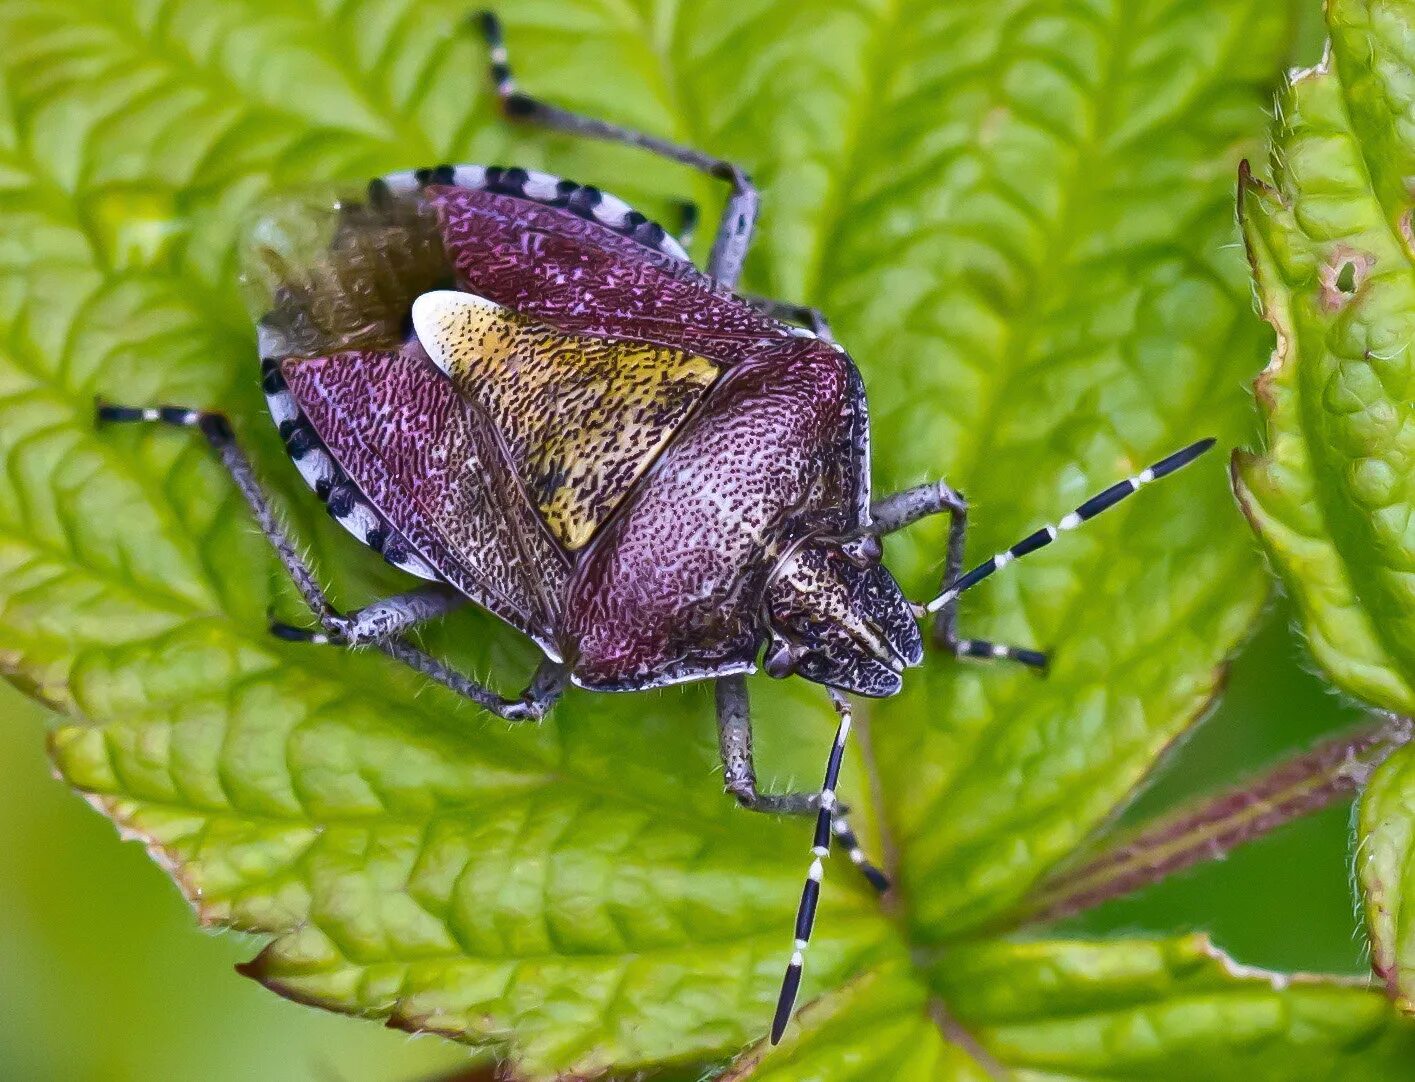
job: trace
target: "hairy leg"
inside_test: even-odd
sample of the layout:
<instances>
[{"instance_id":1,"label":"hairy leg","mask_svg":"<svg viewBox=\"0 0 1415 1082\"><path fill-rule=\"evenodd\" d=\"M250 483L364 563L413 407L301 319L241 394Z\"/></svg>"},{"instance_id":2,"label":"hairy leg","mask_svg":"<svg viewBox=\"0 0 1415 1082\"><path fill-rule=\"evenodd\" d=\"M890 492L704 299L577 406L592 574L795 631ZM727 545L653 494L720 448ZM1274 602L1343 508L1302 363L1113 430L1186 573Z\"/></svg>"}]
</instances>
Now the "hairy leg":
<instances>
[{"instance_id":1,"label":"hairy leg","mask_svg":"<svg viewBox=\"0 0 1415 1082\"><path fill-rule=\"evenodd\" d=\"M744 677L737 675L719 678L716 683L716 694L720 752L724 770L725 787L745 809L758 812L802 816L815 816L819 806L819 793L798 792L781 794L765 794L758 791L754 766L749 702ZM882 893L889 888L889 882L884 873L868 860L847 821L848 808L836 807L832 825L832 833L836 841L871 884Z\"/></svg>"},{"instance_id":2,"label":"hairy leg","mask_svg":"<svg viewBox=\"0 0 1415 1082\"><path fill-rule=\"evenodd\" d=\"M730 184L730 194L718 227L706 270L710 276L730 288L737 285L751 242L760 203L758 192L742 169L734 164L689 147L593 117L585 116L539 100L518 90L513 77L499 19L491 12L482 12L478 18L489 48L491 77L506 117L539 125L555 131L643 148L658 155L694 168Z\"/></svg>"},{"instance_id":3,"label":"hairy leg","mask_svg":"<svg viewBox=\"0 0 1415 1082\"><path fill-rule=\"evenodd\" d=\"M962 569L967 522L968 504L964 496L943 482L934 482L907 489L883 498L872 505L871 512L873 522L870 533L877 537L902 529L925 517L946 512L950 518L945 570L942 581L946 584L956 579ZM998 644L986 640L963 638L957 634L957 598L938 609L933 634L935 645L962 658L1012 660L1033 668L1044 669L1047 664L1046 655L1035 650Z\"/></svg>"},{"instance_id":4,"label":"hairy leg","mask_svg":"<svg viewBox=\"0 0 1415 1082\"><path fill-rule=\"evenodd\" d=\"M272 623L270 631L282 639L320 644L363 645L396 637L420 623L439 617L465 604L467 599L451 587L441 583L428 583L401 594L382 599L360 609L340 615L331 615L321 621L322 631L309 630L277 622Z\"/></svg>"},{"instance_id":5,"label":"hairy leg","mask_svg":"<svg viewBox=\"0 0 1415 1082\"><path fill-rule=\"evenodd\" d=\"M97 409L98 422L157 423L200 430L216 453L249 506L261 532L266 537L312 613L327 630L336 631L345 617L333 607L311 568L305 563L279 520L246 455L242 451L225 416L216 412L169 406L145 408L100 404ZM521 697L508 700L396 637L375 641L376 648L510 722L541 718L557 698L566 680L563 667L546 661Z\"/></svg>"}]
</instances>

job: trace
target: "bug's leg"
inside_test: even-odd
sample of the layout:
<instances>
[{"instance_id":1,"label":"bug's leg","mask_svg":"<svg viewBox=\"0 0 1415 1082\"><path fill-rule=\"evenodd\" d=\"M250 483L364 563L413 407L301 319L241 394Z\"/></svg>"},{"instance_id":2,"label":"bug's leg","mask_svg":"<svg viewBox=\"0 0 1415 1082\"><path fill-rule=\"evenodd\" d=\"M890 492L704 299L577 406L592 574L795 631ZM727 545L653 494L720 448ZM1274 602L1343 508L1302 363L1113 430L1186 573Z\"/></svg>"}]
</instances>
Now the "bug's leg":
<instances>
[{"instance_id":1,"label":"bug's leg","mask_svg":"<svg viewBox=\"0 0 1415 1082\"><path fill-rule=\"evenodd\" d=\"M837 806L836 792L844 751L852 721L851 707L843 694L831 688L826 688L840 719L835 739L830 752L821 789L818 796L816 821L811 850L812 860L804 886L796 917L793 951L784 976L771 1028L770 1040L773 1045L778 1044L790 1019L800 984L805 953L809 945L824 872L824 861L829 855L828 843L832 834L832 822Z\"/></svg>"},{"instance_id":2,"label":"bug's leg","mask_svg":"<svg viewBox=\"0 0 1415 1082\"><path fill-rule=\"evenodd\" d=\"M260 529L271 545L311 611L321 621L337 614L312 571L299 554L282 527L248 459L237 443L227 417L218 412L169 406L139 408L100 403L97 407L98 422L122 423L143 422L198 429L216 453L250 507Z\"/></svg>"},{"instance_id":3,"label":"bug's leg","mask_svg":"<svg viewBox=\"0 0 1415 1082\"><path fill-rule=\"evenodd\" d=\"M561 132L635 146L701 171L731 184L731 190L706 268L709 275L730 288L737 284L751 241L759 206L759 194L744 171L732 163L658 137L548 104L518 90L512 75L499 19L490 11L480 13L480 25L489 47L491 76L506 117L534 123Z\"/></svg>"},{"instance_id":4,"label":"bug's leg","mask_svg":"<svg viewBox=\"0 0 1415 1082\"><path fill-rule=\"evenodd\" d=\"M933 639L936 646L949 651L960 658L1011 660L1035 669L1045 670L1048 663L1047 655L1037 650L996 643L985 640L961 638L957 632L958 605L955 598L953 603L943 606L936 615L933 630ZM945 509L950 516L945 567L942 583L950 582L961 572L965 551L968 505L966 497L946 485L935 486L945 493Z\"/></svg>"},{"instance_id":5,"label":"bug's leg","mask_svg":"<svg viewBox=\"0 0 1415 1082\"><path fill-rule=\"evenodd\" d=\"M807 328L819 338L832 343L836 341L828 321L824 314L816 308L754 295L749 295L741 297L747 304L771 318L798 324Z\"/></svg>"},{"instance_id":6,"label":"bug's leg","mask_svg":"<svg viewBox=\"0 0 1415 1082\"><path fill-rule=\"evenodd\" d=\"M962 522L965 529L968 506L966 497L942 481L917 485L871 502L871 517L870 534L880 537L897 532L927 517L947 512L955 524ZM950 544L953 538L950 529Z\"/></svg>"},{"instance_id":7,"label":"bug's leg","mask_svg":"<svg viewBox=\"0 0 1415 1082\"><path fill-rule=\"evenodd\" d=\"M682 200L675 203L679 214L678 227L676 234L679 245L687 251L695 238L700 216L698 205L690 200Z\"/></svg>"},{"instance_id":8,"label":"bug's leg","mask_svg":"<svg viewBox=\"0 0 1415 1082\"><path fill-rule=\"evenodd\" d=\"M749 699L744 676L737 674L718 678L715 684L715 691L720 753L723 765L725 789L744 807L753 811L782 814L805 815L814 814L817 794L802 792L779 794L758 793L754 764Z\"/></svg>"},{"instance_id":9,"label":"bug's leg","mask_svg":"<svg viewBox=\"0 0 1415 1082\"><path fill-rule=\"evenodd\" d=\"M340 616L328 599L310 567L305 563L282 526L248 459L237 442L227 418L222 413L173 406L133 407L99 403L96 410L98 422L157 423L200 430L216 453L249 506L261 532L266 537L309 608L321 623ZM509 721L527 720L543 716L563 689L564 675L562 667L546 662L520 699L506 699L487 688L454 671L410 644L395 638L375 643L378 649Z\"/></svg>"},{"instance_id":10,"label":"bug's leg","mask_svg":"<svg viewBox=\"0 0 1415 1082\"><path fill-rule=\"evenodd\" d=\"M278 637L286 640L319 644L362 645L396 636L420 623L444 615L466 603L466 597L444 583L427 583L404 593L379 600L359 610L329 617L322 621L323 631L307 629L273 621L269 630Z\"/></svg>"},{"instance_id":11,"label":"bug's leg","mask_svg":"<svg viewBox=\"0 0 1415 1082\"><path fill-rule=\"evenodd\" d=\"M749 702L744 676L736 675L718 678L715 686L720 749L726 790L733 795L744 808L758 812L806 816L816 814L820 794L800 792L781 794L765 794L758 791L754 766ZM889 881L882 871L869 861L848 824L847 809L837 805L833 819L832 832L836 841L875 889L882 892L889 888Z\"/></svg>"},{"instance_id":12,"label":"bug's leg","mask_svg":"<svg viewBox=\"0 0 1415 1082\"><path fill-rule=\"evenodd\" d=\"M897 531L927 516L946 512L950 518L943 583L952 582L962 569L969 503L962 494L941 481L912 487L877 501L871 507L872 526L869 532L876 537ZM999 644L985 640L960 638L957 632L957 598L938 609L933 631L935 645L961 658L1012 660L1033 668L1046 669L1048 656L1036 650Z\"/></svg>"},{"instance_id":13,"label":"bug's leg","mask_svg":"<svg viewBox=\"0 0 1415 1082\"><path fill-rule=\"evenodd\" d=\"M568 679L568 673L563 664L546 659L540 664L527 687L517 699L506 699L402 640L394 638L377 644L378 648L388 655L479 705L507 721L537 721L544 717L562 695Z\"/></svg>"}]
</instances>

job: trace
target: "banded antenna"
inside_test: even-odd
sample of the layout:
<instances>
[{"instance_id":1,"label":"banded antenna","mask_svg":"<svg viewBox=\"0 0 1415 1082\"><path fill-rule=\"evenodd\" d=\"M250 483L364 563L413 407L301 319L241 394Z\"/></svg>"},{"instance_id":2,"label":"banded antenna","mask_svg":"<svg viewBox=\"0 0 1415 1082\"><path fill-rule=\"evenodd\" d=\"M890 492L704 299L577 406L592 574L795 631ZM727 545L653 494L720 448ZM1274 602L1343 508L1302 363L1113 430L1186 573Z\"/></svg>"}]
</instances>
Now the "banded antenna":
<instances>
[{"instance_id":1,"label":"banded antenna","mask_svg":"<svg viewBox=\"0 0 1415 1082\"><path fill-rule=\"evenodd\" d=\"M1017 559L1043 548L1055 541L1060 534L1072 530L1122 501L1145 485L1173 473L1192 462L1215 445L1215 438L1208 438L1196 442L1168 456L1132 477L1115 484L1084 502L1054 525L1044 526L1002 552L996 554L945 586L940 594L924 607L925 614L936 613L966 591Z\"/></svg>"},{"instance_id":2,"label":"banded antenna","mask_svg":"<svg viewBox=\"0 0 1415 1082\"><path fill-rule=\"evenodd\" d=\"M827 691L840 720L818 799L816 824L811 851L812 861L804 886L796 917L794 948L783 979L773 1020L770 1039L773 1046L779 1042L791 1017L801 980L805 955L812 931L824 873L824 861L829 855L833 820L838 801L835 793L845 748L852 722L851 706L843 694L835 689L827 687Z\"/></svg>"},{"instance_id":3,"label":"banded antenna","mask_svg":"<svg viewBox=\"0 0 1415 1082\"><path fill-rule=\"evenodd\" d=\"M771 1044L778 1044L793 1013L816 913L837 803L836 788L852 719L849 701L837 690L826 687L840 719L818 800L816 825L811 852L812 860L797 911L793 951L779 993L770 1036ZM1054 525L1044 526L946 585L938 596L922 608L925 614L934 614L957 599L959 595L1015 560L1049 545L1062 533L1074 529L1125 499L1143 486L1179 470L1209 450L1216 441L1210 437L1194 443L1170 455L1132 477L1115 484L1084 502Z\"/></svg>"}]
</instances>

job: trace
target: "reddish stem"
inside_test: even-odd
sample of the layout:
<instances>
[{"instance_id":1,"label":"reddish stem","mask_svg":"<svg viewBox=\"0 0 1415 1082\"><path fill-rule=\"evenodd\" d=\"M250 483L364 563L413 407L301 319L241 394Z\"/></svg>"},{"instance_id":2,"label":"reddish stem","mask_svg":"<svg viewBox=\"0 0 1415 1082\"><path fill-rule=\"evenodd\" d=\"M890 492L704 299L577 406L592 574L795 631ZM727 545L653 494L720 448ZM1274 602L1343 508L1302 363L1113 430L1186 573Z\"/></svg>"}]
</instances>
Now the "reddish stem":
<instances>
[{"instance_id":1,"label":"reddish stem","mask_svg":"<svg viewBox=\"0 0 1415 1082\"><path fill-rule=\"evenodd\" d=\"M1411 720L1388 715L1385 719L1331 739L1232 788L1198 800L1144 824L1105 851L1084 862L1056 872L1038 888L1029 901L1027 923L1058 920L1134 892L1202 862L1220 859L1239 846L1265 835L1291 821L1323 809L1361 787L1373 771L1392 751L1412 739Z\"/></svg>"}]
</instances>

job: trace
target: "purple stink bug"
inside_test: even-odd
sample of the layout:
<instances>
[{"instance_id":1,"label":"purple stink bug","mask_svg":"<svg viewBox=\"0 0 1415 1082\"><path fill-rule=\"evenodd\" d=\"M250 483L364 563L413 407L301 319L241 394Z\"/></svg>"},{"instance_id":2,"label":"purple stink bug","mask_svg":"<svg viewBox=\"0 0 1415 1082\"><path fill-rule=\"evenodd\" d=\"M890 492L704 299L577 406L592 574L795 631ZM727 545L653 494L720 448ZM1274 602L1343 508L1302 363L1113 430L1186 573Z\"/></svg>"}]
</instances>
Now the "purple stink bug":
<instances>
[{"instance_id":1,"label":"purple stink bug","mask_svg":"<svg viewBox=\"0 0 1415 1082\"><path fill-rule=\"evenodd\" d=\"M1061 519L961 575L967 503L941 481L871 500L867 403L860 374L816 310L734 293L758 213L758 194L742 169L694 150L546 104L515 90L496 17L482 15L497 95L507 116L564 132L637 146L727 181L731 191L704 274L662 227L598 189L517 168L442 166L372 180L364 197L294 223L316 243L294 256L255 227L251 276L263 287L258 334L268 404L296 467L341 524L423 585L346 615L335 610L288 538L223 415L205 410L100 405L99 419L197 426L219 454L320 625L318 632L277 624L271 630L288 640L373 645L510 722L544 717L568 681L592 690L627 691L713 678L726 789L748 810L815 816L812 856L770 1039L778 1042L792 1012L832 838L880 891L889 883L863 855L835 793L852 714L845 693L888 697L924 655L917 621L932 614L936 644L960 657L1009 659L1043 669L1042 653L957 636L956 600L967 588L1202 454L1214 441L1201 440L1092 498ZM775 678L796 674L825 687L840 719L819 792L768 794L757 791L745 678L759 663ZM470 600L530 637L545 657L523 694L508 700L407 643L401 633ZM925 606L909 602L881 561L883 536L945 511L951 517L943 590Z\"/></svg>"}]
</instances>

